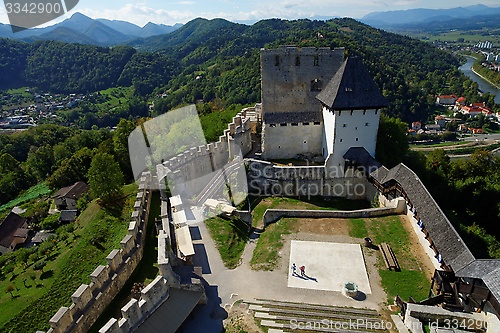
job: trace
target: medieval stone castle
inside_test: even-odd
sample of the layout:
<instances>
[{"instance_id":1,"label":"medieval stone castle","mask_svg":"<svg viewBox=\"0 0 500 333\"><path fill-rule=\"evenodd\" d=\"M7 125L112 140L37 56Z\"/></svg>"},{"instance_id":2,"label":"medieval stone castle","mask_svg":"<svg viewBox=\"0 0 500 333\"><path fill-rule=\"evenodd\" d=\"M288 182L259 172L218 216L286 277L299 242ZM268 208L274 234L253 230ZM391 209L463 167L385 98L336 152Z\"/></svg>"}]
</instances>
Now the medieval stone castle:
<instances>
[{"instance_id":1,"label":"medieval stone castle","mask_svg":"<svg viewBox=\"0 0 500 333\"><path fill-rule=\"evenodd\" d=\"M194 250L186 223L188 207L204 204L227 187L234 193L239 189L228 179L244 156L249 192L258 195L300 196L305 195L339 196L354 199L378 199L381 205L395 205L392 211L406 214L418 232L423 232L429 245L427 250L437 269L433 279L432 296L423 304L408 304L399 299L402 316L409 322L421 317L447 316L429 309L436 305L470 311L484 311L500 318L500 260L481 260L475 258L415 173L402 164L389 170L375 160L375 154L380 110L388 104L359 59L345 56L345 49L337 49L290 46L272 50L261 49L262 101L254 107L245 109L235 116L218 142L193 148L157 166L157 180L161 183L166 176L185 185L169 199L162 198L161 219L158 223L158 260L160 275L142 292L139 300L133 299L122 309L122 318L110 320L99 332L116 333L152 331L146 320L153 316L163 316L164 329L176 330L196 304L203 304L206 299L199 280L183 277L180 262L189 262ZM107 266L100 266L92 275L92 284L80 286L73 296L73 304L68 308L62 308L51 320L51 333L82 332L94 322L128 278L141 257L150 199L149 183L155 178L146 172L142 177L136 210L133 214L127 238L122 241L122 249L110 253ZM364 217L387 213L387 207L361 211L335 212L336 217ZM329 212L290 211L279 216L326 217ZM166 310L178 311L181 297L183 306L189 312L176 317ZM244 219L252 214L233 209L227 211ZM270 212L263 217L266 223L275 218L279 212ZM122 270L128 272L122 276L116 275Z\"/></svg>"}]
</instances>

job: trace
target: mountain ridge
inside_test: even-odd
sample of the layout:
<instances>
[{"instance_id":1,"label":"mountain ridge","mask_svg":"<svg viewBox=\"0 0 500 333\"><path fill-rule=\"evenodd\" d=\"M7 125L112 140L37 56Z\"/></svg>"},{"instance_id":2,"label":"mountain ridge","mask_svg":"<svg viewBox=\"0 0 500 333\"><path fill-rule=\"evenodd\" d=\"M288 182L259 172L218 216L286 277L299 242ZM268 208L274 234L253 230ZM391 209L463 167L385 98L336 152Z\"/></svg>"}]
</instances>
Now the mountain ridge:
<instances>
[{"instance_id":1,"label":"mountain ridge","mask_svg":"<svg viewBox=\"0 0 500 333\"><path fill-rule=\"evenodd\" d=\"M71 36L76 39L72 42L100 46L110 46L124 43L139 38L145 38L157 35L167 34L178 29L183 24L176 24L172 26L149 22L143 27L134 24L126 21L101 19L93 19L81 13L76 12L69 18L61 22L48 27L28 29L15 33L12 32L10 25L0 23L0 38L8 38L30 42L38 40L50 40L66 42L71 42Z\"/></svg>"},{"instance_id":2,"label":"mountain ridge","mask_svg":"<svg viewBox=\"0 0 500 333\"><path fill-rule=\"evenodd\" d=\"M449 19L464 18L469 18L477 16L495 15L500 13L500 7L489 7L481 4L464 7L459 7L444 9L437 9L419 8L404 10L400 10L377 12L370 13L361 18L360 21L371 26L382 29L404 25L416 24L441 20L445 17Z\"/></svg>"}]
</instances>

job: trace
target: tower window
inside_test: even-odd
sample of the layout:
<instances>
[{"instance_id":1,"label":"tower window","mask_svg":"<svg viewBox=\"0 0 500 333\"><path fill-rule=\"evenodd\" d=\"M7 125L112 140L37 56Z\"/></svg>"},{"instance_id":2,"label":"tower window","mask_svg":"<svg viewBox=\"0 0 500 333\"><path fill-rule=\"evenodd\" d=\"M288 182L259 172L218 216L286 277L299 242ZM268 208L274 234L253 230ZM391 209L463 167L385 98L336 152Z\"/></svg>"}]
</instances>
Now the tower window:
<instances>
[{"instance_id":1,"label":"tower window","mask_svg":"<svg viewBox=\"0 0 500 333\"><path fill-rule=\"evenodd\" d=\"M319 57L320 56L316 55L314 57L314 66L319 66Z\"/></svg>"},{"instance_id":2,"label":"tower window","mask_svg":"<svg viewBox=\"0 0 500 333\"><path fill-rule=\"evenodd\" d=\"M276 127L276 124L270 124L269 127Z\"/></svg>"},{"instance_id":3,"label":"tower window","mask_svg":"<svg viewBox=\"0 0 500 333\"><path fill-rule=\"evenodd\" d=\"M376 109L375 112L376 115L378 113L378 109Z\"/></svg>"},{"instance_id":4,"label":"tower window","mask_svg":"<svg viewBox=\"0 0 500 333\"><path fill-rule=\"evenodd\" d=\"M342 128L343 126L345 129L346 125L347 124L343 124Z\"/></svg>"},{"instance_id":5,"label":"tower window","mask_svg":"<svg viewBox=\"0 0 500 333\"><path fill-rule=\"evenodd\" d=\"M291 123L291 126L298 126L298 123Z\"/></svg>"},{"instance_id":6,"label":"tower window","mask_svg":"<svg viewBox=\"0 0 500 333\"><path fill-rule=\"evenodd\" d=\"M309 122L303 122L302 124L305 126L309 125Z\"/></svg>"},{"instance_id":7,"label":"tower window","mask_svg":"<svg viewBox=\"0 0 500 333\"><path fill-rule=\"evenodd\" d=\"M322 81L318 79L313 79L315 80L311 80L311 91L321 91L322 89Z\"/></svg>"},{"instance_id":8,"label":"tower window","mask_svg":"<svg viewBox=\"0 0 500 333\"><path fill-rule=\"evenodd\" d=\"M276 55L275 58L275 66L279 66L280 61L279 56L280 55Z\"/></svg>"},{"instance_id":9,"label":"tower window","mask_svg":"<svg viewBox=\"0 0 500 333\"><path fill-rule=\"evenodd\" d=\"M298 56L296 56L295 60L295 64L296 66L300 66L300 57Z\"/></svg>"},{"instance_id":10,"label":"tower window","mask_svg":"<svg viewBox=\"0 0 500 333\"><path fill-rule=\"evenodd\" d=\"M368 122L366 123L365 124L366 127L370 125L369 124Z\"/></svg>"},{"instance_id":11,"label":"tower window","mask_svg":"<svg viewBox=\"0 0 500 333\"><path fill-rule=\"evenodd\" d=\"M340 139L339 142L342 142L344 140Z\"/></svg>"},{"instance_id":12,"label":"tower window","mask_svg":"<svg viewBox=\"0 0 500 333\"><path fill-rule=\"evenodd\" d=\"M350 113L351 117L353 114L353 110L351 110Z\"/></svg>"},{"instance_id":13,"label":"tower window","mask_svg":"<svg viewBox=\"0 0 500 333\"><path fill-rule=\"evenodd\" d=\"M358 138L356 138L355 140L357 143L358 139Z\"/></svg>"},{"instance_id":14,"label":"tower window","mask_svg":"<svg viewBox=\"0 0 500 333\"><path fill-rule=\"evenodd\" d=\"M314 125L320 125L320 122L314 122Z\"/></svg>"},{"instance_id":15,"label":"tower window","mask_svg":"<svg viewBox=\"0 0 500 333\"><path fill-rule=\"evenodd\" d=\"M288 125L286 124L288 123L280 123L280 126L284 126L283 127Z\"/></svg>"}]
</instances>

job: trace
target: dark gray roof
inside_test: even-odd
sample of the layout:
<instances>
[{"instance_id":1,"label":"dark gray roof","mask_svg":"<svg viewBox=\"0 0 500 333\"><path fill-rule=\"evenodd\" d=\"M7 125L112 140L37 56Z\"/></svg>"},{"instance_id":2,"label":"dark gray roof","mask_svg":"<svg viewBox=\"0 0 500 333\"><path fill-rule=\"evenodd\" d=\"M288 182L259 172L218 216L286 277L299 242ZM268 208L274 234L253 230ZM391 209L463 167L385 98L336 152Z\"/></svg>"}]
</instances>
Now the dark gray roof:
<instances>
[{"instance_id":1,"label":"dark gray roof","mask_svg":"<svg viewBox=\"0 0 500 333\"><path fill-rule=\"evenodd\" d=\"M46 240L50 237L52 236L56 236L56 234L54 233L48 232L44 230L43 230L36 233L31 240L31 242L36 243L41 243Z\"/></svg>"},{"instance_id":2,"label":"dark gray roof","mask_svg":"<svg viewBox=\"0 0 500 333\"><path fill-rule=\"evenodd\" d=\"M319 104L318 106L318 110L316 111L287 112L267 112L263 113L263 117L264 117L263 121L268 124L290 123L313 122L322 122L322 115Z\"/></svg>"},{"instance_id":3,"label":"dark gray roof","mask_svg":"<svg viewBox=\"0 0 500 333\"><path fill-rule=\"evenodd\" d=\"M25 225L27 220L23 217L20 216L13 212L10 212L0 225L0 245L6 248L10 248L13 241L16 236L16 234L20 228L22 229Z\"/></svg>"},{"instance_id":4,"label":"dark gray roof","mask_svg":"<svg viewBox=\"0 0 500 333\"><path fill-rule=\"evenodd\" d=\"M384 184L391 180L398 182L404 189L412 204L413 204L436 247L447 265L448 265L456 272L475 260L473 255L455 229L435 201L419 178L413 171L403 164L400 164L389 170L382 168L369 174L381 184Z\"/></svg>"},{"instance_id":5,"label":"dark gray roof","mask_svg":"<svg viewBox=\"0 0 500 333\"><path fill-rule=\"evenodd\" d=\"M500 259L477 259L456 272L454 274L458 277L464 277L477 278L482 279L486 275L500 268Z\"/></svg>"},{"instance_id":6,"label":"dark gray roof","mask_svg":"<svg viewBox=\"0 0 500 333\"><path fill-rule=\"evenodd\" d=\"M350 161L358 166L362 166L368 171L374 170L380 168L382 165L376 159L371 156L367 150L363 147L352 147L344 154L343 158Z\"/></svg>"},{"instance_id":7,"label":"dark gray roof","mask_svg":"<svg viewBox=\"0 0 500 333\"><path fill-rule=\"evenodd\" d=\"M348 110L357 109L380 108L388 106L388 102L382 94L363 65L360 59L355 57L348 57L342 64L332 79L325 88L317 95L317 99L321 101L323 105L327 106L331 110Z\"/></svg>"},{"instance_id":8,"label":"dark gray roof","mask_svg":"<svg viewBox=\"0 0 500 333\"><path fill-rule=\"evenodd\" d=\"M464 278L466 277L481 279L485 284L498 301L500 298L500 259L477 259L456 272L455 276Z\"/></svg>"},{"instance_id":9,"label":"dark gray roof","mask_svg":"<svg viewBox=\"0 0 500 333\"><path fill-rule=\"evenodd\" d=\"M76 220L77 214L77 210L62 210L61 213L59 220L65 222L72 222Z\"/></svg>"},{"instance_id":10,"label":"dark gray roof","mask_svg":"<svg viewBox=\"0 0 500 333\"><path fill-rule=\"evenodd\" d=\"M78 199L81 195L89 190L89 186L83 182L79 181L74 184L73 185L62 188L52 197L57 198L65 198Z\"/></svg>"},{"instance_id":11,"label":"dark gray roof","mask_svg":"<svg viewBox=\"0 0 500 333\"><path fill-rule=\"evenodd\" d=\"M500 302L500 268L497 268L497 269L484 276L482 279L485 284L493 295L495 296L496 300Z\"/></svg>"}]
</instances>

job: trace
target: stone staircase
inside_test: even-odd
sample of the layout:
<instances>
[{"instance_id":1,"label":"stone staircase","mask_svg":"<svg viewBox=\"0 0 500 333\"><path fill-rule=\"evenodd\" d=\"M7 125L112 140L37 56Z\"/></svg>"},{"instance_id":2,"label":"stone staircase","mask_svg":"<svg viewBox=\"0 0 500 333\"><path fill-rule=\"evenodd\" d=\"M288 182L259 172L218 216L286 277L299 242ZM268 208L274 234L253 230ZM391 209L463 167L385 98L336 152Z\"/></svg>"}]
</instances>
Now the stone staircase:
<instances>
[{"instance_id":1,"label":"stone staircase","mask_svg":"<svg viewBox=\"0 0 500 333\"><path fill-rule=\"evenodd\" d=\"M334 332L345 333L349 332L356 333L379 332L386 332L386 329L391 323L384 322L383 318L374 310L331 306L288 302L260 299L244 300L262 327L266 328L269 333L288 332Z\"/></svg>"}]
</instances>

